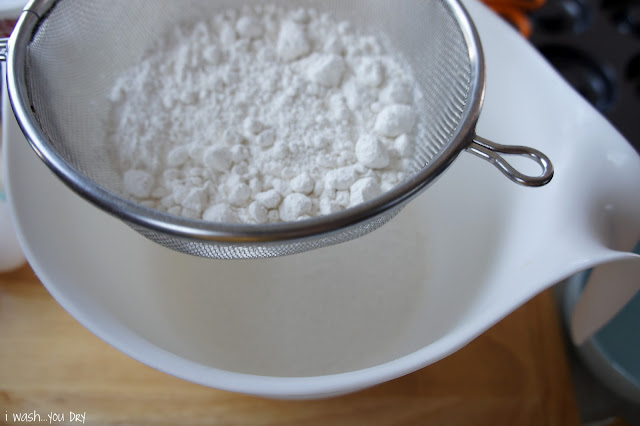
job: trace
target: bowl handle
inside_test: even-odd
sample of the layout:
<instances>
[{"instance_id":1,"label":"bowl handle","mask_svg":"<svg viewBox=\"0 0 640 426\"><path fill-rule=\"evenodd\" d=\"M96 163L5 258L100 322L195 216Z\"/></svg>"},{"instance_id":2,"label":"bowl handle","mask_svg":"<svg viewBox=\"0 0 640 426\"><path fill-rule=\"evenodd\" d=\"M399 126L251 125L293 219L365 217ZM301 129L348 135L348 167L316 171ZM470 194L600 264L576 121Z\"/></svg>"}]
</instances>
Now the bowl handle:
<instances>
[{"instance_id":1,"label":"bowl handle","mask_svg":"<svg viewBox=\"0 0 640 426\"><path fill-rule=\"evenodd\" d=\"M491 163L496 167L512 181L521 185L534 187L543 186L550 182L554 173L554 169L550 160L546 155L539 151L530 147L501 145L476 135L466 150ZM535 176L526 175L515 168L499 154L518 155L534 160L542 168L541 175Z\"/></svg>"},{"instance_id":2,"label":"bowl handle","mask_svg":"<svg viewBox=\"0 0 640 426\"><path fill-rule=\"evenodd\" d=\"M590 236L594 242L602 246L602 254L598 256L599 261L592 265L593 269L582 293L571 313L570 328L571 337L575 345L582 344L607 323L629 302L640 289L640 257L638 253L640 237L640 157L630 145L614 142L619 138L595 133L595 139L599 142L592 145L582 146L580 150L572 154L578 159L574 171L582 188L582 196L575 194L576 199L569 195L569 187L565 192L566 196L577 202L580 197L586 197L591 201L580 204L587 219L583 226L583 233Z\"/></svg>"}]
</instances>

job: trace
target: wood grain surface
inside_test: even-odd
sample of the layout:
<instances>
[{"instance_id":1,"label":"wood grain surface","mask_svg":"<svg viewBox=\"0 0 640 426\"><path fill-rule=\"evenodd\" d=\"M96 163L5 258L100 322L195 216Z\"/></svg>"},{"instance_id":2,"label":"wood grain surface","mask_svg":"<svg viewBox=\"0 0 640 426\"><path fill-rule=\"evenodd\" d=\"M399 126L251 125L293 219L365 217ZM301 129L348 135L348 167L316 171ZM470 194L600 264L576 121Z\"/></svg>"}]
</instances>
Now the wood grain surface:
<instances>
[{"instance_id":1,"label":"wood grain surface","mask_svg":"<svg viewBox=\"0 0 640 426\"><path fill-rule=\"evenodd\" d=\"M456 425L547 425L570 426L580 424L566 358L562 333L552 294L548 291L536 297L461 350L439 362L407 376L351 395L315 401L279 401L247 396L211 389L175 378L148 367L122 354L93 335L61 308L27 265L16 271L0 275L0 424L16 424L11 415L27 413L40 416L42 425L48 423L48 413L64 414L64 421L54 424L81 424L69 420L70 413L84 414L84 424L107 425Z\"/></svg>"}]
</instances>

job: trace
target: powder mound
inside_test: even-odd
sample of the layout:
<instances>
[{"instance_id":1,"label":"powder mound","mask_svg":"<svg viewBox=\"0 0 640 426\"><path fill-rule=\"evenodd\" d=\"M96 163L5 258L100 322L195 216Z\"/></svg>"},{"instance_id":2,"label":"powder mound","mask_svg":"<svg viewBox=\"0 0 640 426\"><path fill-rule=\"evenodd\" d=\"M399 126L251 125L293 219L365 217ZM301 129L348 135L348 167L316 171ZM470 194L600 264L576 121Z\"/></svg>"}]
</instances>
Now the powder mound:
<instances>
[{"instance_id":1,"label":"powder mound","mask_svg":"<svg viewBox=\"0 0 640 426\"><path fill-rule=\"evenodd\" d=\"M174 215L226 223L264 223L297 220L329 214L366 202L398 184L408 175L416 137L420 126L417 112L420 93L409 69L384 38L363 34L347 22L341 22L312 8L293 10L262 4L223 11L202 21L183 24L161 38L147 50L143 57L116 80L109 98L111 108L106 131L115 169L122 174L122 193L133 200Z\"/></svg>"}]
</instances>

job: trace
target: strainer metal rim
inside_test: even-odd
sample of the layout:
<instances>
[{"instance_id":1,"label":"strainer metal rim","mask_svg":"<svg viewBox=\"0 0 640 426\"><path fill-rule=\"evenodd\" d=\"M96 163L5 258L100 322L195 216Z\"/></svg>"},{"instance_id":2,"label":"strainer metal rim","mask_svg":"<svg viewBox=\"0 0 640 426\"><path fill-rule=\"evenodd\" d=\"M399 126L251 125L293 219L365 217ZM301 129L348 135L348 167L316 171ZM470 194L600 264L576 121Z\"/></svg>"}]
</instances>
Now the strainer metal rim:
<instances>
[{"instance_id":1,"label":"strainer metal rim","mask_svg":"<svg viewBox=\"0 0 640 426\"><path fill-rule=\"evenodd\" d=\"M219 223L176 216L146 207L107 190L86 177L57 153L40 127L30 104L25 72L28 46L40 22L58 0L31 0L22 13L9 40L7 47L7 86L12 107L17 120L31 147L45 164L69 187L81 197L114 216L129 223L171 236L202 242L229 244L273 243L316 238L335 233L373 219L395 208L400 207L420 193L445 171L458 155L472 143L475 135L475 128L483 103L485 87L485 75L484 58L478 33L468 13L459 0L439 0L445 3L456 20L466 43L470 61L472 79L470 83L468 98L458 126L445 147L426 165L409 179L374 199L339 212L293 222L284 222L259 225Z\"/></svg>"}]
</instances>

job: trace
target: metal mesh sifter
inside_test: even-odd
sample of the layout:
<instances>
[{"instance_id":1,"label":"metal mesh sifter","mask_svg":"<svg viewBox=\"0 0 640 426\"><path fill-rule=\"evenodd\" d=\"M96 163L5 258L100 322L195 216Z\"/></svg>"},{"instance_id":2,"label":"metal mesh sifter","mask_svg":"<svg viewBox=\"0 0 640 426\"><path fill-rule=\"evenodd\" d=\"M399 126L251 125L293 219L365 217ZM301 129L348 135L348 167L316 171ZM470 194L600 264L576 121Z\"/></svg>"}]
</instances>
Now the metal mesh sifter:
<instances>
[{"instance_id":1,"label":"metal mesh sifter","mask_svg":"<svg viewBox=\"0 0 640 426\"><path fill-rule=\"evenodd\" d=\"M107 98L116 77L137 60L148 45L178 23L239 5L235 0L180 0L34 0L25 9L4 51L7 63L7 83L14 112L31 146L48 166L74 191L153 241L177 251L210 258L261 258L292 254L354 239L376 229L397 214L407 202L423 190L448 167L461 151L466 150L491 162L513 181L527 186L540 186L549 182L553 174L552 164L544 154L527 147L498 145L475 135L475 126L480 112L484 90L484 61L477 34L463 7L455 0L332 0L270 1L285 6L312 7L350 21L372 32L383 32L412 68L425 100L417 112L425 130L418 136L411 169L406 180L381 196L341 212L296 222L259 225L217 223L185 218L154 210L129 200L117 191L120 178L107 158L103 121L109 108ZM527 176L514 169L501 157L500 153L524 155L541 165L540 176Z\"/></svg>"}]
</instances>

